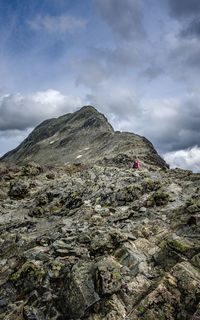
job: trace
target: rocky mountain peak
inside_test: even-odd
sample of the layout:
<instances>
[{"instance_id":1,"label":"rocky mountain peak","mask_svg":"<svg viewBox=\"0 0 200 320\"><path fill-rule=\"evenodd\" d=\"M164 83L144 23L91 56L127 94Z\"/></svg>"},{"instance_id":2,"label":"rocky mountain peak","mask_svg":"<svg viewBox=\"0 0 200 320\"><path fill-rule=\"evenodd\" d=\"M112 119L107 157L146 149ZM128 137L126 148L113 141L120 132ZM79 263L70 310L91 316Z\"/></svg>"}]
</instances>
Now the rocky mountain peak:
<instances>
[{"instance_id":1,"label":"rocky mountain peak","mask_svg":"<svg viewBox=\"0 0 200 320\"><path fill-rule=\"evenodd\" d=\"M36 127L24 141L15 149L9 152L2 157L0 161L4 161L17 164L24 164L33 161L43 165L48 165L61 166L65 165L70 166L74 163L79 162L85 164L104 163L108 165L125 166L130 166L134 157L139 157L144 166L153 165L160 167L167 167L167 165L161 157L157 153L152 144L145 138L133 133L115 131L104 115L99 112L92 106L85 106L76 112L67 114L57 118L46 120Z\"/></svg>"}]
</instances>

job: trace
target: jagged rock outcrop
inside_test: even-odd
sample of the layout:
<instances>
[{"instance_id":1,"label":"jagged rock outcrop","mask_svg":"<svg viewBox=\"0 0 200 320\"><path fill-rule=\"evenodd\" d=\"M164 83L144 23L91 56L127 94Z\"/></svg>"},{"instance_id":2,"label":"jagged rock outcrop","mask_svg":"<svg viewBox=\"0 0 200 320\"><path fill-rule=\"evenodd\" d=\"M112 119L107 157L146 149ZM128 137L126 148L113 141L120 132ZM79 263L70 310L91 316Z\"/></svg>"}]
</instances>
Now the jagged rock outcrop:
<instances>
[{"instance_id":1,"label":"jagged rock outcrop","mask_svg":"<svg viewBox=\"0 0 200 320\"><path fill-rule=\"evenodd\" d=\"M64 166L70 166L74 163L93 164L97 162L107 165L126 166L130 167L131 163L135 157L139 157L144 166L153 165L164 168L168 167L164 160L159 156L151 143L145 138L135 134L126 132L115 132L103 114L99 113L93 106L86 106L73 113L67 114L58 118L47 120L42 123L34 129L32 133L15 149L9 152L2 157L0 161L18 164L24 164L28 162L33 161L43 165Z\"/></svg>"},{"instance_id":2,"label":"jagged rock outcrop","mask_svg":"<svg viewBox=\"0 0 200 320\"><path fill-rule=\"evenodd\" d=\"M3 163L0 167L0 320L76 320L80 319L97 320L162 320L199 319L200 306L200 174L194 174L190 171L156 169L136 171L130 169L95 165L89 169L83 166L45 169L38 165L31 163L23 167L11 166Z\"/></svg>"}]
</instances>

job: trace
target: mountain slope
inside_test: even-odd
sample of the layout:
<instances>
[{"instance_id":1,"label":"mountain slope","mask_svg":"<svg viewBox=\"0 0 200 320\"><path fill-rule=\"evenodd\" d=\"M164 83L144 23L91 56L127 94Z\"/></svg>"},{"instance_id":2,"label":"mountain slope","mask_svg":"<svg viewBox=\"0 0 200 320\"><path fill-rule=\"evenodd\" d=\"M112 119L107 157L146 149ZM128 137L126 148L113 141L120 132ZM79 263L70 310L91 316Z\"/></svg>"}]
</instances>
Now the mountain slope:
<instances>
[{"instance_id":1,"label":"mountain slope","mask_svg":"<svg viewBox=\"0 0 200 320\"><path fill-rule=\"evenodd\" d=\"M67 114L58 118L50 119L45 121L35 128L31 134L15 149L9 152L2 157L0 161L4 161L17 164L22 164L33 161L43 165L52 165L56 166L71 165L76 162L80 162L84 164L91 164L97 162L114 165L115 164L123 166L130 165L134 157L139 157L142 162L146 165L155 165L161 167L167 167L167 165L161 157L157 153L152 144L145 138L132 133L122 132L115 132L103 114L99 113L93 106L86 106L75 112Z\"/></svg>"},{"instance_id":2,"label":"mountain slope","mask_svg":"<svg viewBox=\"0 0 200 320\"><path fill-rule=\"evenodd\" d=\"M78 167L71 171L64 168L48 168L41 170L39 165L29 164L23 167L12 166L0 163L0 320L112 320L198 320L200 313L200 189L200 174L194 174L190 171L157 169L153 171L144 170L136 171L130 169L95 165L91 168Z\"/></svg>"}]
</instances>

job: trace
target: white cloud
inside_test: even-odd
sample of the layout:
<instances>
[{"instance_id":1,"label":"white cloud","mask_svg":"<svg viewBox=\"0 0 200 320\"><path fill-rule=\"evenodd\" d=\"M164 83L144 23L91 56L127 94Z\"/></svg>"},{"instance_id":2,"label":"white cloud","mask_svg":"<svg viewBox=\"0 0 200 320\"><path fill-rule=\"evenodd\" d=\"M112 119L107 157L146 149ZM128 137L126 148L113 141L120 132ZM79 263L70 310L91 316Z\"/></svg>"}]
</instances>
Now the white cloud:
<instances>
[{"instance_id":1,"label":"white cloud","mask_svg":"<svg viewBox=\"0 0 200 320\"><path fill-rule=\"evenodd\" d=\"M55 117L74 111L78 107L82 107L82 102L80 98L69 95L63 95L58 91L50 89L42 92L37 92L33 94L21 95L23 94L11 94L3 95L0 99L0 130L12 130L14 129L23 130L30 127L33 127L40 122L49 118Z\"/></svg>"},{"instance_id":2,"label":"white cloud","mask_svg":"<svg viewBox=\"0 0 200 320\"><path fill-rule=\"evenodd\" d=\"M47 15L43 16L41 15L37 15L34 19L27 22L31 29L35 31L41 31L46 32L50 34L55 34L64 35L67 33L73 33L78 30L86 28L85 27L87 22L86 19L74 17L69 15L63 14L64 15L57 16L53 16Z\"/></svg>"},{"instance_id":3,"label":"white cloud","mask_svg":"<svg viewBox=\"0 0 200 320\"><path fill-rule=\"evenodd\" d=\"M194 147L183 150L180 150L172 152L166 153L164 156L165 161L169 164L171 168L175 168L177 167L185 169L191 170L194 172L200 172L200 147L196 146L194 146Z\"/></svg>"}]
</instances>

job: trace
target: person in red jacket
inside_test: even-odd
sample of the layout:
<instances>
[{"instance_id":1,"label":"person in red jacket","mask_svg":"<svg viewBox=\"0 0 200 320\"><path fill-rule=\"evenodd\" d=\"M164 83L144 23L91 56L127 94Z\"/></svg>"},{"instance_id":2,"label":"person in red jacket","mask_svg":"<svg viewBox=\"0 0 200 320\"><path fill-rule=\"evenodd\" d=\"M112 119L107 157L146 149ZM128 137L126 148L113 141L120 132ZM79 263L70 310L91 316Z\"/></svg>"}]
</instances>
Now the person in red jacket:
<instances>
[{"instance_id":1,"label":"person in red jacket","mask_svg":"<svg viewBox=\"0 0 200 320\"><path fill-rule=\"evenodd\" d=\"M137 158L134 162L133 167L135 169L140 170L140 166L139 161Z\"/></svg>"}]
</instances>

